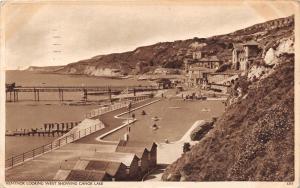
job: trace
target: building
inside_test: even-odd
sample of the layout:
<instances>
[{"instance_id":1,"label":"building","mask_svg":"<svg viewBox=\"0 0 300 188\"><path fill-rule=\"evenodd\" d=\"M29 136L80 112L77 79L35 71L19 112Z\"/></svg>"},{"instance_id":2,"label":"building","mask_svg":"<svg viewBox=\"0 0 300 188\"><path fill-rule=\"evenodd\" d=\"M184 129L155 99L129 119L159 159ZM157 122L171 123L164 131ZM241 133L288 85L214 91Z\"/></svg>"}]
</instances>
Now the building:
<instances>
[{"instance_id":1,"label":"building","mask_svg":"<svg viewBox=\"0 0 300 188\"><path fill-rule=\"evenodd\" d=\"M67 180L68 176L65 174L69 174L73 171L80 171L80 173L84 173L85 170L87 172L85 173L89 173L91 171L97 172L101 172L105 173L105 181L111 181L109 180L118 181L122 181L127 180L128 177L126 173L127 167L123 163L119 162L112 161L98 160L85 160L79 159L81 160L76 160L66 161L61 164L61 169L56 175L55 180ZM63 173L66 175L62 175L62 170L66 171Z\"/></svg>"},{"instance_id":2,"label":"building","mask_svg":"<svg viewBox=\"0 0 300 188\"><path fill-rule=\"evenodd\" d=\"M164 89L168 89L172 87L172 83L170 79L164 78L160 78L160 79L156 81L157 87L160 88Z\"/></svg>"},{"instance_id":3,"label":"building","mask_svg":"<svg viewBox=\"0 0 300 188\"><path fill-rule=\"evenodd\" d=\"M54 180L59 181L111 181L112 179L108 174L103 171L96 171L78 170L59 170L56 174L54 178Z\"/></svg>"},{"instance_id":4,"label":"building","mask_svg":"<svg viewBox=\"0 0 300 188\"><path fill-rule=\"evenodd\" d=\"M97 152L91 157L82 158L82 160L89 161L97 161L116 162L123 163L126 167L126 169L124 176L126 176L126 180L133 181L139 180L140 176L139 159L135 154L131 153L121 153L117 152L107 153Z\"/></svg>"},{"instance_id":5,"label":"building","mask_svg":"<svg viewBox=\"0 0 300 188\"><path fill-rule=\"evenodd\" d=\"M201 85L205 85L207 84L207 80L204 76L205 73L215 72L223 63L224 62L220 60L215 56L207 57L202 54L202 52L198 52L193 55L195 59L185 59L184 63L185 65L185 71L187 75L186 83L188 87L193 87Z\"/></svg>"},{"instance_id":6,"label":"building","mask_svg":"<svg viewBox=\"0 0 300 188\"><path fill-rule=\"evenodd\" d=\"M213 72L213 70L205 68L199 67L195 67L193 68L189 68L187 75L187 79L186 83L188 87L202 86L203 85L207 84L206 74L210 72Z\"/></svg>"},{"instance_id":7,"label":"building","mask_svg":"<svg viewBox=\"0 0 300 188\"><path fill-rule=\"evenodd\" d=\"M192 58L195 60L201 60L202 58L206 58L210 55L209 52L205 51L204 51L196 50L198 51L194 51L192 54Z\"/></svg>"},{"instance_id":8,"label":"building","mask_svg":"<svg viewBox=\"0 0 300 188\"><path fill-rule=\"evenodd\" d=\"M232 52L232 65L235 70L247 71L249 67L254 61L257 57L260 51L260 50L258 47L258 43L257 43L253 41L243 44L234 44L234 48Z\"/></svg>"},{"instance_id":9,"label":"building","mask_svg":"<svg viewBox=\"0 0 300 188\"><path fill-rule=\"evenodd\" d=\"M121 140L118 145L116 149L116 152L125 153L134 153L139 159L139 167L142 174L144 174L148 172L150 169L150 165L149 167L150 162L148 157L150 154L150 153L146 148L142 147L138 147L132 146L133 147L123 146L123 142L127 142L123 140Z\"/></svg>"},{"instance_id":10,"label":"building","mask_svg":"<svg viewBox=\"0 0 300 188\"><path fill-rule=\"evenodd\" d=\"M157 68L154 70L154 74L166 75L175 74L179 74L180 71L178 69L168 68L164 68L158 67L160 68Z\"/></svg>"},{"instance_id":11,"label":"building","mask_svg":"<svg viewBox=\"0 0 300 188\"><path fill-rule=\"evenodd\" d=\"M89 161L87 167L86 165L85 170L96 171L103 171L111 177L113 181L124 181L128 178L126 173L127 167L123 163L119 162L99 160L95 161Z\"/></svg>"},{"instance_id":12,"label":"building","mask_svg":"<svg viewBox=\"0 0 300 188\"><path fill-rule=\"evenodd\" d=\"M185 65L185 71L188 72L191 68L195 68L198 67L210 69L217 70L223 63L223 61L219 60L216 56L212 56L210 57L203 57L199 59L185 59L184 63Z\"/></svg>"},{"instance_id":13,"label":"building","mask_svg":"<svg viewBox=\"0 0 300 188\"><path fill-rule=\"evenodd\" d=\"M134 153L140 157L141 161L141 165L140 165L143 169L144 171L147 167L150 171L153 167L154 169L157 165L157 144L153 142L147 142L125 141L121 140L119 143L117 148L116 151L119 152Z\"/></svg>"}]
</instances>

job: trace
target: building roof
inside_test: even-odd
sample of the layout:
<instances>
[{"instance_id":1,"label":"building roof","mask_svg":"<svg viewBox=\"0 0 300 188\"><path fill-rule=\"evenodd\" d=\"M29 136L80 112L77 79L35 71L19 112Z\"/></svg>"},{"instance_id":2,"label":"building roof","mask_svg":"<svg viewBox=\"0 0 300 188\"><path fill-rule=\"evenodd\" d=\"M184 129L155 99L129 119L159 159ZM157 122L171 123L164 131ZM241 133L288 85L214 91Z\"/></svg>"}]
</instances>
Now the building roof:
<instances>
[{"instance_id":1,"label":"building roof","mask_svg":"<svg viewBox=\"0 0 300 188\"><path fill-rule=\"evenodd\" d=\"M243 49L243 44L237 43L233 43L234 50L238 50L236 51L241 50Z\"/></svg>"},{"instance_id":2,"label":"building roof","mask_svg":"<svg viewBox=\"0 0 300 188\"><path fill-rule=\"evenodd\" d=\"M71 170L69 174L66 179L66 181L103 181L107 174L105 172L101 171L97 171L79 170Z\"/></svg>"},{"instance_id":3,"label":"building roof","mask_svg":"<svg viewBox=\"0 0 300 188\"><path fill-rule=\"evenodd\" d=\"M136 155L140 160L145 152L150 152L145 148L141 147L137 147L121 146L117 146L116 151L116 152L125 153L132 153L136 154Z\"/></svg>"},{"instance_id":4,"label":"building roof","mask_svg":"<svg viewBox=\"0 0 300 188\"><path fill-rule=\"evenodd\" d=\"M194 71L205 72L211 72L209 73L214 72L216 71L213 69L211 69L203 67L192 67L188 70L190 71Z\"/></svg>"},{"instance_id":5,"label":"building roof","mask_svg":"<svg viewBox=\"0 0 300 188\"><path fill-rule=\"evenodd\" d=\"M199 59L195 60L192 61L187 64L193 64L203 62L221 62L221 60L219 60L217 56L210 56L208 57L203 57Z\"/></svg>"},{"instance_id":6,"label":"building roof","mask_svg":"<svg viewBox=\"0 0 300 188\"><path fill-rule=\"evenodd\" d=\"M118 144L118 146L134 147L140 147L145 148L149 151L151 151L153 147L157 147L157 144L155 142L151 142L135 141L130 141L130 140L128 141L120 140Z\"/></svg>"},{"instance_id":7,"label":"building roof","mask_svg":"<svg viewBox=\"0 0 300 188\"><path fill-rule=\"evenodd\" d=\"M80 158L83 160L96 161L103 161L116 162L120 162L127 166L130 166L135 158L137 158L138 157L134 154L130 153L120 153L116 152L112 153L105 153L97 152L91 157Z\"/></svg>"},{"instance_id":8,"label":"building roof","mask_svg":"<svg viewBox=\"0 0 300 188\"><path fill-rule=\"evenodd\" d=\"M212 56L208 59L210 59L210 61L221 61L216 57L218 56Z\"/></svg>"},{"instance_id":9,"label":"building roof","mask_svg":"<svg viewBox=\"0 0 300 188\"><path fill-rule=\"evenodd\" d=\"M78 161L79 160L66 160L62 162L60 166L62 168L60 169L70 170L74 169L74 168L76 165Z\"/></svg>"},{"instance_id":10,"label":"building roof","mask_svg":"<svg viewBox=\"0 0 300 188\"><path fill-rule=\"evenodd\" d=\"M66 179L70 173L72 171L70 170L58 170L54 177L53 176L53 180L59 181L63 181L66 180Z\"/></svg>"},{"instance_id":11,"label":"building roof","mask_svg":"<svg viewBox=\"0 0 300 188\"><path fill-rule=\"evenodd\" d=\"M111 176L115 176L117 173L119 169L122 164L121 162L105 161L97 160L99 161L89 161L88 165L86 166L85 170L104 171Z\"/></svg>"},{"instance_id":12,"label":"building roof","mask_svg":"<svg viewBox=\"0 0 300 188\"><path fill-rule=\"evenodd\" d=\"M244 46L258 46L259 44L255 41L249 41L246 43L242 45Z\"/></svg>"}]
</instances>

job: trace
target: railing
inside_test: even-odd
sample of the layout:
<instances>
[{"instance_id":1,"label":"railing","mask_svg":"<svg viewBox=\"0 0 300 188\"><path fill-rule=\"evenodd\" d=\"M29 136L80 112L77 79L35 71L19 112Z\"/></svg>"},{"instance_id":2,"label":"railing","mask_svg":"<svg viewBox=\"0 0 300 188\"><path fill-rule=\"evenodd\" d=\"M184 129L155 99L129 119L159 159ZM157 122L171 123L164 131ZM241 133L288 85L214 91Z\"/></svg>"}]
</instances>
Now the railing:
<instances>
[{"instance_id":1,"label":"railing","mask_svg":"<svg viewBox=\"0 0 300 188\"><path fill-rule=\"evenodd\" d=\"M49 144L44 145L39 147L23 153L12 157L6 160L5 161L5 168L11 168L18 164L22 163L28 160L33 159L38 156L47 152L57 149L66 144L69 143L73 142L94 132L99 130L104 126L102 122L100 122L100 123L78 131L73 133L71 132L66 133L65 135ZM112 105L111 105L107 107L96 109L87 114L86 113L86 118L90 118L101 115L105 113L125 107L128 107L129 103L134 104L149 98L151 97L147 96L138 96L136 97L132 97L131 96L130 101L126 101Z\"/></svg>"},{"instance_id":2,"label":"railing","mask_svg":"<svg viewBox=\"0 0 300 188\"><path fill-rule=\"evenodd\" d=\"M105 107L98 108L93 110L86 114L85 113L85 118L91 118L96 117L109 112L126 107L128 107L129 103L134 104L150 98L150 96L146 95L144 96L139 96L127 98L130 100L122 102L121 102Z\"/></svg>"},{"instance_id":3,"label":"railing","mask_svg":"<svg viewBox=\"0 0 300 188\"><path fill-rule=\"evenodd\" d=\"M56 140L49 144L44 145L39 147L23 153L12 157L6 160L5 161L5 168L11 168L18 164L22 163L30 159L34 159L36 157L45 153L59 148L67 144L75 141L92 133L99 130L104 126L102 122L98 123L100 124L96 124L87 128L77 131L73 133L66 133L69 135L66 135L61 138Z\"/></svg>"}]
</instances>

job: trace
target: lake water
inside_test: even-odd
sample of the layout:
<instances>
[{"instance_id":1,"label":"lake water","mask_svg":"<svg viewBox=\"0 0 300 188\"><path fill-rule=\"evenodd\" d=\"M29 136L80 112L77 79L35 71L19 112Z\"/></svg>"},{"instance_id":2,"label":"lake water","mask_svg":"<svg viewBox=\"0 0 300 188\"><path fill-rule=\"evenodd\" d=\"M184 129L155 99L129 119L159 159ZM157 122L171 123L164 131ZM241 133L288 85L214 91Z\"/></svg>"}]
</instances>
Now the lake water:
<instances>
[{"instance_id":1,"label":"lake water","mask_svg":"<svg viewBox=\"0 0 300 188\"><path fill-rule=\"evenodd\" d=\"M133 141L137 141L142 140L146 141L159 142L157 143L163 142L167 139L172 142L180 139L190 128L197 120L210 120L214 117L218 117L224 112L225 108L223 101L184 101L181 99L173 98L175 99L163 99L163 100L153 104L137 110L133 112L137 121L130 126L129 139ZM126 127L103 138L105 139L103 140L116 141L123 138L125 133L128 133L127 128ZM155 123L159 128L154 131L152 127ZM158 121L153 121L154 117L158 117ZM142 111L146 111L146 115L142 115ZM128 113L122 117L128 117Z\"/></svg>"},{"instance_id":2,"label":"lake water","mask_svg":"<svg viewBox=\"0 0 300 188\"><path fill-rule=\"evenodd\" d=\"M74 106L66 105L57 101L58 97L58 93L40 93L40 99L45 101L37 102L33 101L33 93L19 93L19 102L14 103L10 102L6 102L6 130L13 130L23 128L29 129L34 128L42 128L44 123L65 122L74 122L83 120L85 114L91 110L98 107L97 105L79 106ZM116 86L123 85L127 86L134 85L149 85L149 82L142 81L138 81L135 79L115 79L80 76L38 73L26 71L6 71L6 83L10 83L14 82L19 86L109 86ZM6 158L22 153L48 143L56 138L45 136L40 137L36 136L32 137L25 136L13 137L6 136L5 147L5 152ZM82 97L81 93L66 93L64 97L67 100L81 100ZM92 100L96 100L102 98L98 96L93 96Z\"/></svg>"}]
</instances>

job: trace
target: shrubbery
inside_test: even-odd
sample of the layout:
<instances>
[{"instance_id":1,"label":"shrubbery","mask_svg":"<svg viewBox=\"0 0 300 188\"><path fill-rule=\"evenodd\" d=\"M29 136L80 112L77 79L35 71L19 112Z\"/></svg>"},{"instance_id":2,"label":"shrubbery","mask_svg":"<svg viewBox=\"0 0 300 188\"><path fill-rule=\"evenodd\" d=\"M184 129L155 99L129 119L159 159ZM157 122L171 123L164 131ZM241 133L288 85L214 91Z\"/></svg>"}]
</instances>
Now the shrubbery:
<instances>
[{"instance_id":1,"label":"shrubbery","mask_svg":"<svg viewBox=\"0 0 300 188\"><path fill-rule=\"evenodd\" d=\"M191 135L190 136L192 141L201 140L209 130L213 128L213 126L214 122L205 122L205 123L200 125L192 131Z\"/></svg>"}]
</instances>

